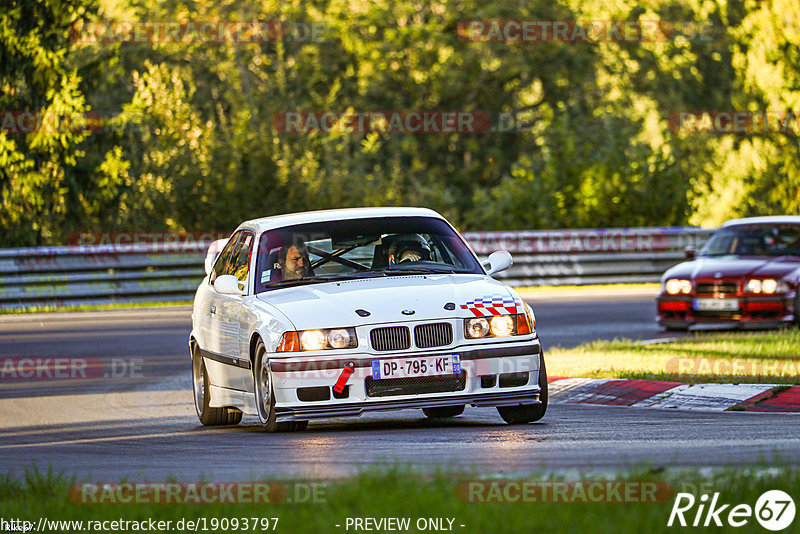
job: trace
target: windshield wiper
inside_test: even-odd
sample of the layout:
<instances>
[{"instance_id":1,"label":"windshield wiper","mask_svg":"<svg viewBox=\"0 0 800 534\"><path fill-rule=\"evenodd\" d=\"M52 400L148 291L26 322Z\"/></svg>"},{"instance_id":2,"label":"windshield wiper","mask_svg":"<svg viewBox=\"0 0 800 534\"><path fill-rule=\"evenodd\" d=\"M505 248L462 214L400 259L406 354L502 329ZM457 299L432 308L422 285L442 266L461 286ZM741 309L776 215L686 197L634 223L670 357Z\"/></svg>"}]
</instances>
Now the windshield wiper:
<instances>
[{"instance_id":1,"label":"windshield wiper","mask_svg":"<svg viewBox=\"0 0 800 534\"><path fill-rule=\"evenodd\" d=\"M313 280L328 281L342 280L347 279L368 278L381 277L385 276L384 272L372 270L360 270L346 273L335 273L317 276L309 278Z\"/></svg>"},{"instance_id":2,"label":"windshield wiper","mask_svg":"<svg viewBox=\"0 0 800 534\"><path fill-rule=\"evenodd\" d=\"M453 269L431 267L417 266L415 267L403 267L399 268L391 267L384 270L387 275L397 274L401 275L408 274L456 274Z\"/></svg>"},{"instance_id":3,"label":"windshield wiper","mask_svg":"<svg viewBox=\"0 0 800 534\"><path fill-rule=\"evenodd\" d=\"M295 285L304 285L342 280L346 280L362 278L370 278L387 276L383 272L375 271L355 271L347 273L336 273L313 276L296 279L288 279L276 281L267 284L266 288L285 287Z\"/></svg>"}]
</instances>

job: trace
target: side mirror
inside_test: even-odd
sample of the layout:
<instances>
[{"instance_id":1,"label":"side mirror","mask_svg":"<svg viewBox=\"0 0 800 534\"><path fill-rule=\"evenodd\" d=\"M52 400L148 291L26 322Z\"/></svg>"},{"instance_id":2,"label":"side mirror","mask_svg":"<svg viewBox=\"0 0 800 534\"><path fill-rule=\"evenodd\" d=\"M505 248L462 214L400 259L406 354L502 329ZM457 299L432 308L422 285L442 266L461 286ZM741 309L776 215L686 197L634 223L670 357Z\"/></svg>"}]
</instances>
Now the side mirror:
<instances>
[{"instance_id":1,"label":"side mirror","mask_svg":"<svg viewBox=\"0 0 800 534\"><path fill-rule=\"evenodd\" d=\"M244 292L239 287L240 282L234 275L222 275L217 277L213 284L215 289L218 293L230 295L236 295L241 296Z\"/></svg>"},{"instance_id":2,"label":"side mirror","mask_svg":"<svg viewBox=\"0 0 800 534\"><path fill-rule=\"evenodd\" d=\"M487 271L487 275L491 275L506 270L514 263L511 254L506 251L496 251L489 255L489 257L482 264Z\"/></svg>"},{"instance_id":3,"label":"side mirror","mask_svg":"<svg viewBox=\"0 0 800 534\"><path fill-rule=\"evenodd\" d=\"M693 246L687 246L684 250L684 252L685 258L691 260L695 258L696 252Z\"/></svg>"},{"instance_id":4,"label":"side mirror","mask_svg":"<svg viewBox=\"0 0 800 534\"><path fill-rule=\"evenodd\" d=\"M227 243L228 239L226 238L224 239L216 240L211 243L207 251L204 264L206 275L210 274L214 264L219 254Z\"/></svg>"}]
</instances>

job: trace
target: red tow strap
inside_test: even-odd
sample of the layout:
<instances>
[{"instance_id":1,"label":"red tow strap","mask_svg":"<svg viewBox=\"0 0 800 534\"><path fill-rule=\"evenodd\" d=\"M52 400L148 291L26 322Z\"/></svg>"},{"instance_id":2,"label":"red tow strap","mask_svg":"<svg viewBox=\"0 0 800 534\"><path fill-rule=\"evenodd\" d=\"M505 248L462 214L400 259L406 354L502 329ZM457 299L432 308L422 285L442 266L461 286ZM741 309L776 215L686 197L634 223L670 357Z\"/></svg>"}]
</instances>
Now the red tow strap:
<instances>
[{"instance_id":1,"label":"red tow strap","mask_svg":"<svg viewBox=\"0 0 800 534\"><path fill-rule=\"evenodd\" d=\"M342 393L347 382L351 374L353 373L355 366L353 362L348 362L343 369L336 383L333 387L333 391L337 393Z\"/></svg>"}]
</instances>

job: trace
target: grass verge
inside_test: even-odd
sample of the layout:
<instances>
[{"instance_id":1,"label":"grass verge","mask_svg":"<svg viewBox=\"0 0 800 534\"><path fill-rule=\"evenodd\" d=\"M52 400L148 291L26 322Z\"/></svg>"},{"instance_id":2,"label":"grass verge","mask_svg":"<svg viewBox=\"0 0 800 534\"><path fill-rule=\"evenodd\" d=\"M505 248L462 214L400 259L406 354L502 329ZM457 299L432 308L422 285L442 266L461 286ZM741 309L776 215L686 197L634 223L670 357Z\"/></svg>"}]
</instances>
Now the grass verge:
<instances>
[{"instance_id":1,"label":"grass verge","mask_svg":"<svg viewBox=\"0 0 800 534\"><path fill-rule=\"evenodd\" d=\"M278 518L276 532L294 533L345 532L348 518L410 518L410 527L399 532L417 532L434 530L417 528L419 518L438 518L450 530L463 533L576 532L664 532L678 492L692 493L699 505L701 495L719 492L719 503L744 504L754 507L759 496L768 490L781 489L795 495L800 483L800 470L760 467L727 469L708 474L641 469L606 479L576 478L564 493L556 493L560 480L536 475L505 481L505 486L484 478L448 474L418 475L406 468L364 473L342 481L322 482L315 502L268 504L84 504L69 496L74 481L51 473L29 472L24 480L0 477L0 515L4 520L21 519L37 525L41 517L51 521L82 521L81 528L92 527L87 521L144 521L171 521L173 527L163 531L183 532L191 529L175 528L180 520L205 520L206 531L228 532L251 531L272 531L273 519L268 520L269 528L262 528L261 518ZM77 523L54 526L51 522L49 531L80 532ZM641 488L643 483L658 485L657 493L628 492L629 487ZM551 489L527 492L516 491L524 482L542 488L545 484ZM747 531L759 529L756 518L750 516ZM684 515L691 525L697 511L696 506ZM590 491L592 480L602 481L598 491ZM742 528L724 527L719 532L741 532ZM622 482L616 494L607 483ZM124 532L136 530L117 525L115 531ZM258 528L252 529L252 518L258 518ZM286 487L304 483L282 481ZM242 518L248 518L250 525L244 530ZM469 486L479 481L483 486ZM514 502L497 502L508 498ZM494 493L492 487L503 489Z\"/></svg>"},{"instance_id":2,"label":"grass verge","mask_svg":"<svg viewBox=\"0 0 800 534\"><path fill-rule=\"evenodd\" d=\"M80 311L94 311L139 308L162 307L191 305L193 300L188 300L169 302L126 302L102 304L60 306L50 305L36 306L28 308L8 309L0 309L0 315L15 315L31 313L59 312Z\"/></svg>"},{"instance_id":3,"label":"grass verge","mask_svg":"<svg viewBox=\"0 0 800 534\"><path fill-rule=\"evenodd\" d=\"M547 353L548 375L553 376L642 379L674 381L692 383L723 383L736 382L790 384L800 383L800 332L796 328L774 331L756 332L696 333L676 341L643 345L627 339L591 342L571 349L554 348Z\"/></svg>"},{"instance_id":4,"label":"grass verge","mask_svg":"<svg viewBox=\"0 0 800 534\"><path fill-rule=\"evenodd\" d=\"M657 291L660 287L659 283L617 283L613 284L572 285L554 285L532 286L526 286L514 287L519 293L544 293L573 292L580 293L581 291L590 292L604 290L614 291L623 290L645 290L645 289Z\"/></svg>"}]
</instances>

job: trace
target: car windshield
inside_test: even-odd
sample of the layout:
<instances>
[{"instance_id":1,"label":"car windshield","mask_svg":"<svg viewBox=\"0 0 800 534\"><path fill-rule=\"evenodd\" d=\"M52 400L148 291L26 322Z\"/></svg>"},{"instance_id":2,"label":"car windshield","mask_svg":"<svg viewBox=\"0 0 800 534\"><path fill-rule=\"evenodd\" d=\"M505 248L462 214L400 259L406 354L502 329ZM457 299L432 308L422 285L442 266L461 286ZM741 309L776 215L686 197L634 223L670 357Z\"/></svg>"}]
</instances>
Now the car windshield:
<instances>
[{"instance_id":1,"label":"car windshield","mask_svg":"<svg viewBox=\"0 0 800 534\"><path fill-rule=\"evenodd\" d=\"M727 255L748 256L776 256L789 255L800 256L800 225L745 225L722 229L714 234L701 250L700 256L723 256Z\"/></svg>"},{"instance_id":2,"label":"car windshield","mask_svg":"<svg viewBox=\"0 0 800 534\"><path fill-rule=\"evenodd\" d=\"M289 286L358 278L385 277L404 274L466 273L483 274L481 267L462 238L443 220L427 217L382 217L375 218L329 221L291 226L264 232L260 237L256 267L256 293Z\"/></svg>"}]
</instances>

